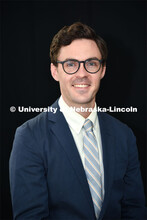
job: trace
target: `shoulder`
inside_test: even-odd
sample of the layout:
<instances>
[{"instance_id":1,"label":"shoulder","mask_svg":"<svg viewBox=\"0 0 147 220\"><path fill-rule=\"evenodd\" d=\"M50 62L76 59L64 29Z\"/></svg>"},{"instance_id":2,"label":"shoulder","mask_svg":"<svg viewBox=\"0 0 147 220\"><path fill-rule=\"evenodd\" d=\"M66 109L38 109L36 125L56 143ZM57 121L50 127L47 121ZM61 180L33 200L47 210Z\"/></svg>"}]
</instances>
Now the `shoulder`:
<instances>
[{"instance_id":1,"label":"shoulder","mask_svg":"<svg viewBox=\"0 0 147 220\"><path fill-rule=\"evenodd\" d=\"M43 112L39 114L35 117L27 121L17 128L15 133L15 137L18 136L23 136L28 138L29 137L33 137L33 139L37 139L38 140L44 138L49 135L50 129L53 124L54 121L58 120L58 118L60 118L62 114L61 113L59 110L58 99L50 106L49 105L49 109L54 110L56 111L51 111Z\"/></svg>"},{"instance_id":2,"label":"shoulder","mask_svg":"<svg viewBox=\"0 0 147 220\"><path fill-rule=\"evenodd\" d=\"M47 113L46 112L42 112L44 113L41 113L35 117L27 121L21 125L16 129L15 135L13 143L13 152L15 148L16 149L20 151L24 151L22 150L29 148L25 146L28 146L32 148L36 151L38 147L41 143L43 140L45 136L46 130Z\"/></svg>"},{"instance_id":3,"label":"shoulder","mask_svg":"<svg viewBox=\"0 0 147 220\"><path fill-rule=\"evenodd\" d=\"M116 126L126 126L126 124L125 124L116 118L111 115L107 113L100 113L102 112L98 113L98 115L99 119L104 121L106 123L110 124L111 122L111 125Z\"/></svg>"},{"instance_id":4,"label":"shoulder","mask_svg":"<svg viewBox=\"0 0 147 220\"><path fill-rule=\"evenodd\" d=\"M105 128L109 131L111 132L109 133L113 133L113 135L117 136L121 137L120 136L124 137L125 136L131 136L133 137L134 135L132 129L126 124L122 122L116 118L106 113L98 113L99 122L101 127L104 128Z\"/></svg>"},{"instance_id":5,"label":"shoulder","mask_svg":"<svg viewBox=\"0 0 147 220\"><path fill-rule=\"evenodd\" d=\"M56 112L51 111L46 111L48 112L43 112L39 114L35 117L31 119L30 119L17 128L17 131L21 133L22 131L22 133L28 130L30 132L38 131L39 132L44 131L49 124L49 120L47 119L52 119L53 115L54 115L55 119L57 114L53 114L56 113ZM58 103L58 99L50 106L48 107L51 109L56 109L57 112L57 108L58 110L59 108Z\"/></svg>"},{"instance_id":6,"label":"shoulder","mask_svg":"<svg viewBox=\"0 0 147 220\"><path fill-rule=\"evenodd\" d=\"M49 141L52 134L51 129L51 123L52 123L49 119L48 121L49 116L53 113L47 112L42 112L35 117L27 121L18 127L16 130L13 142L13 151L17 151L37 152L42 153L43 150L45 146L49 146Z\"/></svg>"},{"instance_id":7,"label":"shoulder","mask_svg":"<svg viewBox=\"0 0 147 220\"><path fill-rule=\"evenodd\" d=\"M53 117L52 116L53 113L49 112L42 112L35 117L28 120L21 125L16 129L15 135L15 139L18 139L18 137L29 140L37 140L35 141L40 142L41 139L44 139L49 135L51 126L51 120L48 119ZM56 117L56 114L53 116Z\"/></svg>"},{"instance_id":8,"label":"shoulder","mask_svg":"<svg viewBox=\"0 0 147 220\"><path fill-rule=\"evenodd\" d=\"M44 128L45 128L47 121L47 113L45 112L43 112L41 113L35 117L31 119L30 119L21 125L17 128L16 132L23 134L25 134L25 132L30 132L28 133L32 132L31 133L33 132L34 134L34 131L38 132L42 130Z\"/></svg>"}]
</instances>

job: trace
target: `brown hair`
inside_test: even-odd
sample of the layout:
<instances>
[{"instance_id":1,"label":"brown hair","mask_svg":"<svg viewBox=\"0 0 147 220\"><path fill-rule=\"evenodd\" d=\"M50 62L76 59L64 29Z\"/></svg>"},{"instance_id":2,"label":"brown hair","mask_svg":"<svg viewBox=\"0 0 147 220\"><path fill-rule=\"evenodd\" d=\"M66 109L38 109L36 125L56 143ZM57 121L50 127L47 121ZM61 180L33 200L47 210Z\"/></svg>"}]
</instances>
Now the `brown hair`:
<instances>
[{"instance_id":1,"label":"brown hair","mask_svg":"<svg viewBox=\"0 0 147 220\"><path fill-rule=\"evenodd\" d=\"M103 61L104 59L103 66L106 61L107 57L107 47L106 43L100 36L96 35L95 31L90 27L80 22L76 22L69 26L65 26L54 36L50 46L50 53L51 63L53 63L56 67L57 65L57 59L61 47L64 46L70 45L73 40L80 39L89 39L95 41L99 49L102 56Z\"/></svg>"}]
</instances>

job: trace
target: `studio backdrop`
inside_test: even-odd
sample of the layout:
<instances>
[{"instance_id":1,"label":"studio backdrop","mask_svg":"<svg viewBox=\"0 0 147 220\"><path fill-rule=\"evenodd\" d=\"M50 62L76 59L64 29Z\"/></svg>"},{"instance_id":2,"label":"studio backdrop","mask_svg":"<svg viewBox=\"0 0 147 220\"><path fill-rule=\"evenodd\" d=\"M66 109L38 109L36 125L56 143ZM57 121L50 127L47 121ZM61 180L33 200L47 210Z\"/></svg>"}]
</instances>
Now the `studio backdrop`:
<instances>
[{"instance_id":1,"label":"studio backdrop","mask_svg":"<svg viewBox=\"0 0 147 220\"><path fill-rule=\"evenodd\" d=\"M12 213L9 182L9 159L16 128L29 119L36 116L40 112L33 112L32 109L38 107L38 108L50 106L60 95L59 84L52 79L50 72L50 68L49 49L52 38L63 26L72 24L73 22L80 21L89 25L107 42L109 52L108 55L106 75L102 80L100 89L97 96L97 103L99 107L113 109L107 113L112 115L128 125L133 131L136 136L142 175L144 185L145 193L147 193L146 178L147 169L145 131L146 133L146 111L145 88L146 84L145 69L145 62L146 58L145 47L145 42L146 38L145 31L145 1L54 1L0 1L0 69L1 73L0 82L0 100L1 104L0 129L0 144L0 190L1 212L0 219L5 220L12 219ZM116 108L128 110L119 112L115 111ZM23 111L24 108L29 108L28 112Z\"/></svg>"}]
</instances>

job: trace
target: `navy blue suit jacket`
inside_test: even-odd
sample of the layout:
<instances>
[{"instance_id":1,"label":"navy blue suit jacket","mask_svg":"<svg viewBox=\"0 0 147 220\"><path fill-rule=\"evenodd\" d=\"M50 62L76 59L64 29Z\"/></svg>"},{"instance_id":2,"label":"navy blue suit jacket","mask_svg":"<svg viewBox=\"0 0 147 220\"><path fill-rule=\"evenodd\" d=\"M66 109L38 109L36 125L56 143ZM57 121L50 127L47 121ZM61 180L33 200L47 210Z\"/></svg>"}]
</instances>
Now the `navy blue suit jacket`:
<instances>
[{"instance_id":1,"label":"navy blue suit jacket","mask_svg":"<svg viewBox=\"0 0 147 220\"><path fill-rule=\"evenodd\" d=\"M40 114L35 118L28 121L18 128L16 132L10 159L10 182L14 219L29 220L83 220L96 220L90 192L84 169L76 146L74 140L67 123L62 113L58 110L56 114L44 112ZM105 113L98 113L102 140L104 171L104 181L105 195L102 208L99 219L108 220L131 219L135 220L140 220L144 219L144 194L139 165L137 150L134 136L131 130L125 125L116 119ZM53 108L59 108L57 100Z\"/></svg>"}]
</instances>

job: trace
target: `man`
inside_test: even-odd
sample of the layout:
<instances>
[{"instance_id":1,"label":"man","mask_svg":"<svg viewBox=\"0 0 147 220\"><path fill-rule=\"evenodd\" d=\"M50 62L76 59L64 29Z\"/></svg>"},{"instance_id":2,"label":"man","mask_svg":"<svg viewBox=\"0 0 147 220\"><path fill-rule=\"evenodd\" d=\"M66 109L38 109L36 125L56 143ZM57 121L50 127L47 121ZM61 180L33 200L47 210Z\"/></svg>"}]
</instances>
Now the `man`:
<instances>
[{"instance_id":1,"label":"man","mask_svg":"<svg viewBox=\"0 0 147 220\"><path fill-rule=\"evenodd\" d=\"M96 35L93 29L79 22L66 26L59 31L54 37L50 47L51 67L51 73L54 79L59 82L61 92L61 96L51 107L57 109L56 115L51 112L45 112L30 120L25 123L17 129L10 159L10 181L14 219L24 219L39 220L43 219L64 220L88 220L101 219L105 220L134 219L139 220L144 219L144 196L136 145L134 136L131 130L125 125L107 114L96 112L97 106L95 102L97 92L99 88L101 79L104 77L106 69L107 48L106 44L102 38Z\"/></svg>"}]
</instances>

